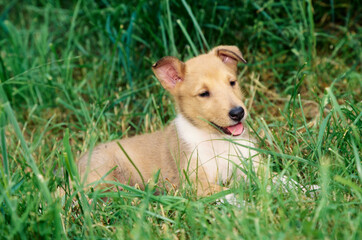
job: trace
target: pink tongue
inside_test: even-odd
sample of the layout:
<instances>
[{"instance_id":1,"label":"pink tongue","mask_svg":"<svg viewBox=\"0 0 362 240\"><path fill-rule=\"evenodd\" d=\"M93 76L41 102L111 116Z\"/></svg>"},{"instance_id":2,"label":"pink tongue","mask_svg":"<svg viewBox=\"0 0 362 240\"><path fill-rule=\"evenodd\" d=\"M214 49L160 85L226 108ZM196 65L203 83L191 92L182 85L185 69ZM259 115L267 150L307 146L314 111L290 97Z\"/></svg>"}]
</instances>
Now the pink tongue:
<instances>
[{"instance_id":1,"label":"pink tongue","mask_svg":"<svg viewBox=\"0 0 362 240\"><path fill-rule=\"evenodd\" d=\"M228 131L234 136L238 136L238 135L242 134L242 133L244 129L243 125L242 123L238 123L238 124L231 126L227 127Z\"/></svg>"}]
</instances>

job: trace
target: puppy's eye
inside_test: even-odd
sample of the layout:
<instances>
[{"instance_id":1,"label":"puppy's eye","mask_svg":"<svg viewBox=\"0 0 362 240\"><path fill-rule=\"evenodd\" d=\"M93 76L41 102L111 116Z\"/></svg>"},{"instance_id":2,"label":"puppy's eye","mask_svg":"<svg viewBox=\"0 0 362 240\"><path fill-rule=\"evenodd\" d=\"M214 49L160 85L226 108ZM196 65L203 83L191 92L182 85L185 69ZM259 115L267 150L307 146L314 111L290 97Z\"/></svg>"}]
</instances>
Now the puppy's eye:
<instances>
[{"instance_id":1,"label":"puppy's eye","mask_svg":"<svg viewBox=\"0 0 362 240\"><path fill-rule=\"evenodd\" d=\"M236 82L237 81L230 81L230 84L231 86L235 86Z\"/></svg>"},{"instance_id":2,"label":"puppy's eye","mask_svg":"<svg viewBox=\"0 0 362 240\"><path fill-rule=\"evenodd\" d=\"M209 91L205 91L201 93L198 95L201 97L209 97L210 95Z\"/></svg>"}]
</instances>

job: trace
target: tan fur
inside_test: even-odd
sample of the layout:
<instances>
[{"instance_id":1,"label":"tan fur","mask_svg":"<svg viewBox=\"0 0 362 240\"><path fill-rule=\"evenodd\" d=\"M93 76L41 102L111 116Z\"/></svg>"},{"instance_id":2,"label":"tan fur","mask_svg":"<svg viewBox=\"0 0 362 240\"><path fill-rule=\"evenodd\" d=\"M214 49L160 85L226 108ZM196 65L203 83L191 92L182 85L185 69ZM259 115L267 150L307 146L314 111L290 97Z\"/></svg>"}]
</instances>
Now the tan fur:
<instances>
[{"instance_id":1,"label":"tan fur","mask_svg":"<svg viewBox=\"0 0 362 240\"><path fill-rule=\"evenodd\" d=\"M170 125L163 131L158 131L150 134L146 134L126 139L113 141L99 145L91 152L91 158L87 152L78 162L78 166L81 177L86 173L88 161L90 165L90 171L87 178L87 183L91 183L100 179L104 176L113 168L116 166L118 167L103 179L105 180L112 181L116 180L129 185L142 184L142 179L135 168L126 156L118 144L120 144L141 173L144 180L151 179L154 174L160 169L163 178L167 178L174 184L178 184L178 168L176 162L180 158L176 146L182 147L182 143L178 143L175 137L177 133L175 127Z\"/></svg>"},{"instance_id":2,"label":"tan fur","mask_svg":"<svg viewBox=\"0 0 362 240\"><path fill-rule=\"evenodd\" d=\"M245 61L237 47L233 46L219 46L207 53L188 60L184 63L173 57L166 57L157 62L153 67L153 71L164 87L174 96L178 111L192 124L206 133L215 134L221 138L225 135L209 124L212 122L224 128L235 124L228 115L230 109L239 106L245 107L242 101L242 95L237 81L236 68L238 61ZM78 168L82 178L88 173L86 182L91 183L99 180L115 167L114 171L107 175L104 180L118 181L125 184L133 185L138 184L142 187L142 180L139 174L119 146L120 144L140 171L145 181L151 179L156 172L161 169L161 178L166 180L179 187L180 175L187 166L194 171L190 176L192 181L196 184L198 196L220 191L221 187L214 182L209 182L208 173L202 166L198 166L198 159L189 143L179 138L179 133L174 121L164 130L98 145L92 152L87 153L78 160ZM198 95L205 91L210 91L210 97L204 98ZM232 87L229 81L236 81L236 85Z\"/></svg>"}]
</instances>

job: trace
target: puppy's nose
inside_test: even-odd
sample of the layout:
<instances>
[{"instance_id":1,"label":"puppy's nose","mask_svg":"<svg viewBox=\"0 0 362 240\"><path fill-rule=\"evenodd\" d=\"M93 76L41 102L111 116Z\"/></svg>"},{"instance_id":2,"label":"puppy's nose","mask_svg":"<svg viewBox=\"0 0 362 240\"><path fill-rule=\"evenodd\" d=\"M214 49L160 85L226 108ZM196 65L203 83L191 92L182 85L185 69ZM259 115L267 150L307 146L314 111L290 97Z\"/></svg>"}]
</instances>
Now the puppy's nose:
<instances>
[{"instance_id":1,"label":"puppy's nose","mask_svg":"<svg viewBox=\"0 0 362 240\"><path fill-rule=\"evenodd\" d=\"M245 112L243 108L241 107L236 107L232 109L229 112L229 117L233 120L238 122L241 121L241 120L244 116Z\"/></svg>"}]
</instances>

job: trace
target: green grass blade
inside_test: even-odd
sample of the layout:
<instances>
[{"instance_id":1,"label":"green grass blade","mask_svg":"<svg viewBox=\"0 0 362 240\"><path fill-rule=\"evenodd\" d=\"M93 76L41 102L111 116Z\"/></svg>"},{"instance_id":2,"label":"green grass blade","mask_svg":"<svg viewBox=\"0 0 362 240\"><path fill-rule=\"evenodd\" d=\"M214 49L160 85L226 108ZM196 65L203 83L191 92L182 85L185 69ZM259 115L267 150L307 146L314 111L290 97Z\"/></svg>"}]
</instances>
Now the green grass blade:
<instances>
[{"instance_id":1,"label":"green grass blade","mask_svg":"<svg viewBox=\"0 0 362 240\"><path fill-rule=\"evenodd\" d=\"M171 55L174 56L178 56L178 52L175 44L175 40L174 36L173 27L170 8L169 1L170 0L166 0L166 9L167 13L168 27L168 37L170 38L171 50Z\"/></svg>"},{"instance_id":2,"label":"green grass blade","mask_svg":"<svg viewBox=\"0 0 362 240\"><path fill-rule=\"evenodd\" d=\"M4 173L6 178L9 178L10 176L9 166L9 162L7 150L5 133L6 119L5 113L1 111L0 116L0 138L1 152L4 169Z\"/></svg>"},{"instance_id":3,"label":"green grass blade","mask_svg":"<svg viewBox=\"0 0 362 240\"><path fill-rule=\"evenodd\" d=\"M195 45L191 39L191 38L183 25L180 19L179 19L176 21L177 23L180 27L187 40L190 45L192 50L193 50L193 55L196 56L199 54Z\"/></svg>"},{"instance_id":4,"label":"green grass blade","mask_svg":"<svg viewBox=\"0 0 362 240\"><path fill-rule=\"evenodd\" d=\"M183 4L191 19L198 33L198 34L201 38L203 43L207 50L211 49L210 48L208 43L198 23L192 10L185 0L182 0L182 4ZM202 46L201 47L202 49Z\"/></svg>"},{"instance_id":5,"label":"green grass blade","mask_svg":"<svg viewBox=\"0 0 362 240\"><path fill-rule=\"evenodd\" d=\"M146 185L146 183L144 179L142 174L136 165L132 160L125 150L119 142L117 142L117 144L124 154L128 160L132 165L135 169L139 175L142 181L143 186L145 187Z\"/></svg>"}]
</instances>

